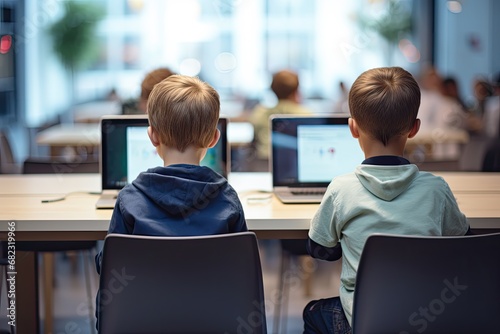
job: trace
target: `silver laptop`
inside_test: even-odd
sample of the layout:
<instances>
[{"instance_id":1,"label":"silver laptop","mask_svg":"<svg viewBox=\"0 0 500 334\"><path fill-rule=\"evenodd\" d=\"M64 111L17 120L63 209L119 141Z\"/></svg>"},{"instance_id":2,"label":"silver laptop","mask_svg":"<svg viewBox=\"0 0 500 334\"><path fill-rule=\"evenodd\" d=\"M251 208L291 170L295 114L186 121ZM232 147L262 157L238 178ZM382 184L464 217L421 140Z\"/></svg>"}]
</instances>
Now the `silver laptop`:
<instances>
[{"instance_id":1,"label":"silver laptop","mask_svg":"<svg viewBox=\"0 0 500 334\"><path fill-rule=\"evenodd\" d=\"M102 188L102 193L96 204L97 209L113 209L115 204L118 193L121 189L131 182L142 172L157 166L163 166L163 162L157 153L155 148L151 143L146 129L149 125L147 115L120 115L116 116L106 116L101 119L100 169ZM221 133L219 141L214 148L209 149L201 164L210 167L217 172L227 178L230 168L230 153L227 138L227 119L221 116L217 125Z\"/></svg>"},{"instance_id":2,"label":"silver laptop","mask_svg":"<svg viewBox=\"0 0 500 334\"><path fill-rule=\"evenodd\" d=\"M320 203L328 185L334 177L351 172L364 160L364 155L360 148L357 140L352 137L348 127L348 115L338 116L320 116L316 117L288 116L277 116L270 117L271 141L271 168L274 194L284 203Z\"/></svg>"}]
</instances>

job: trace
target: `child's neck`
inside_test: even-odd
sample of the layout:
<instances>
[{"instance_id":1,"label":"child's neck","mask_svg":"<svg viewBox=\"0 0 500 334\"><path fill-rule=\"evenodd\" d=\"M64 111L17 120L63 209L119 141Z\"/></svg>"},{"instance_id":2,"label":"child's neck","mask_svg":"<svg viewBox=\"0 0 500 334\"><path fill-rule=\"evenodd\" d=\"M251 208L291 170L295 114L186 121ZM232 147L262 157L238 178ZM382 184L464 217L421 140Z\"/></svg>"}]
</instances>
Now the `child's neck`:
<instances>
[{"instance_id":1,"label":"child's neck","mask_svg":"<svg viewBox=\"0 0 500 334\"><path fill-rule=\"evenodd\" d=\"M404 150L406 143L406 139L403 138L403 140L391 140L386 146L382 142L376 141L367 141L366 143L362 143L362 148L366 159L376 156L385 156L389 155L394 156L404 156Z\"/></svg>"},{"instance_id":2,"label":"child's neck","mask_svg":"<svg viewBox=\"0 0 500 334\"><path fill-rule=\"evenodd\" d=\"M182 152L176 149L171 147L167 147L161 144L157 149L158 153L164 162L164 166L167 166L175 164L184 164L199 165L206 153L206 149L200 148L195 148L191 146Z\"/></svg>"}]
</instances>

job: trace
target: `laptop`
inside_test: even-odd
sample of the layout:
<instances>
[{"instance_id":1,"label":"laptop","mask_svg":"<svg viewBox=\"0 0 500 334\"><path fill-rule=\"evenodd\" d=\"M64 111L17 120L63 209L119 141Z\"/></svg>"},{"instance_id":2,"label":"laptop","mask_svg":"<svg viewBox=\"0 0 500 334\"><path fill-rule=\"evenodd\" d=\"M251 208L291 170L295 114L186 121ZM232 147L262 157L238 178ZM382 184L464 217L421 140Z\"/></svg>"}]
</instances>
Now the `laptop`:
<instances>
[{"instance_id":1,"label":"laptop","mask_svg":"<svg viewBox=\"0 0 500 334\"><path fill-rule=\"evenodd\" d=\"M271 157L270 161L272 174L273 192L283 203L320 203L326 189L333 178L339 175L352 172L364 159L364 155L356 139L352 138L348 125L349 115L308 117L283 115L275 115L270 118L271 140Z\"/></svg>"},{"instance_id":2,"label":"laptop","mask_svg":"<svg viewBox=\"0 0 500 334\"><path fill-rule=\"evenodd\" d=\"M96 209L113 209L119 191L134 180L140 173L156 166L163 166L163 162L157 153L155 148L151 143L147 131L149 125L147 115L119 115L115 116L105 116L101 119L100 130L101 135L100 156L100 169L102 188L102 193L96 204ZM218 128L221 134L220 138L216 146L209 149L201 164L211 168L226 178L230 170L230 152L227 137L227 118L219 117Z\"/></svg>"}]
</instances>

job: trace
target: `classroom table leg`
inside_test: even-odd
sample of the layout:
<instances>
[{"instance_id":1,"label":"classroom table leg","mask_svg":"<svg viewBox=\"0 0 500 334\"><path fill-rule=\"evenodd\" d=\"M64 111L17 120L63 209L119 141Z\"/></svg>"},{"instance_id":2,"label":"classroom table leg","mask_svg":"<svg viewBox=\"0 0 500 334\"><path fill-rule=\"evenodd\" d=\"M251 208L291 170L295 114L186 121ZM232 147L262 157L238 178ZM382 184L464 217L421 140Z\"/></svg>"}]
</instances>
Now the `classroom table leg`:
<instances>
[{"instance_id":1,"label":"classroom table leg","mask_svg":"<svg viewBox=\"0 0 500 334\"><path fill-rule=\"evenodd\" d=\"M53 298L54 270L55 267L54 262L54 252L43 252L43 273L44 277L43 281L44 291L44 315L45 313L44 322L44 333L53 333L54 311L54 296Z\"/></svg>"},{"instance_id":2,"label":"classroom table leg","mask_svg":"<svg viewBox=\"0 0 500 334\"><path fill-rule=\"evenodd\" d=\"M16 333L31 333L36 334L40 332L39 323L38 289L37 253L33 252L17 251L16 256Z\"/></svg>"}]
</instances>

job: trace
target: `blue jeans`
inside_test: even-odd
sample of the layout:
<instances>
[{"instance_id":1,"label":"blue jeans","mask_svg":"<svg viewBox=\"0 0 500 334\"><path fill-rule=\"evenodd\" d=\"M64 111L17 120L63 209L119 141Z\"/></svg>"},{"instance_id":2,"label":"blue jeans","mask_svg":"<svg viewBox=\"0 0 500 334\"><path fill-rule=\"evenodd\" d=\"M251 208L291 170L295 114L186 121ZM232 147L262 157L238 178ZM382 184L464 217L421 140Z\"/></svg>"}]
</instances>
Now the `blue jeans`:
<instances>
[{"instance_id":1,"label":"blue jeans","mask_svg":"<svg viewBox=\"0 0 500 334\"><path fill-rule=\"evenodd\" d=\"M351 328L342 308L341 302L339 296L326 299L314 300L308 303L303 312L304 328L304 334L320 333L321 334L331 333L338 334L351 334L352 332Z\"/></svg>"}]
</instances>

